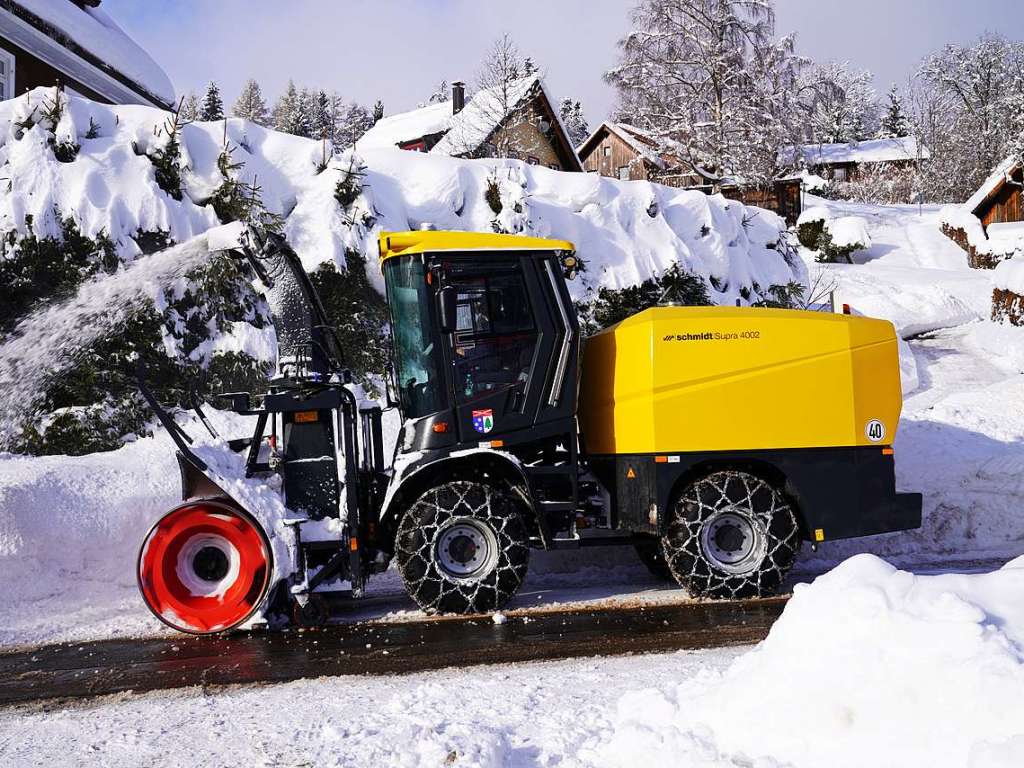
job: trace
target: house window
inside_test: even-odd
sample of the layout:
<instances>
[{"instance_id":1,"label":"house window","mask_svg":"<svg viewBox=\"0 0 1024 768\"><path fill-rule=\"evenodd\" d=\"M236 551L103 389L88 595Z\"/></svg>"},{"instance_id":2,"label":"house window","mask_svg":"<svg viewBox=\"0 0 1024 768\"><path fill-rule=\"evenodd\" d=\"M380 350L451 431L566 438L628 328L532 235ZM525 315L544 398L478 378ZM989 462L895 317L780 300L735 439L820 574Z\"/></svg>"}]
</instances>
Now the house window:
<instances>
[{"instance_id":1,"label":"house window","mask_svg":"<svg viewBox=\"0 0 1024 768\"><path fill-rule=\"evenodd\" d=\"M15 60L12 54L0 48L0 99L7 100L15 97L16 93L15 86Z\"/></svg>"},{"instance_id":2,"label":"house window","mask_svg":"<svg viewBox=\"0 0 1024 768\"><path fill-rule=\"evenodd\" d=\"M549 163L547 168L554 170L560 170L560 166L556 163Z\"/></svg>"},{"instance_id":3,"label":"house window","mask_svg":"<svg viewBox=\"0 0 1024 768\"><path fill-rule=\"evenodd\" d=\"M605 145L602 149L604 158L605 157L610 157L611 155L611 147L607 145Z\"/></svg>"},{"instance_id":4,"label":"house window","mask_svg":"<svg viewBox=\"0 0 1024 768\"><path fill-rule=\"evenodd\" d=\"M629 180L630 176L630 169L628 165L618 167L618 178L621 180Z\"/></svg>"},{"instance_id":5,"label":"house window","mask_svg":"<svg viewBox=\"0 0 1024 768\"><path fill-rule=\"evenodd\" d=\"M833 172L833 177L834 181L841 182L845 182L847 179L847 169L844 167L836 167Z\"/></svg>"},{"instance_id":6,"label":"house window","mask_svg":"<svg viewBox=\"0 0 1024 768\"><path fill-rule=\"evenodd\" d=\"M527 157L527 163L531 165L539 165L540 163L539 158L531 155Z\"/></svg>"}]
</instances>

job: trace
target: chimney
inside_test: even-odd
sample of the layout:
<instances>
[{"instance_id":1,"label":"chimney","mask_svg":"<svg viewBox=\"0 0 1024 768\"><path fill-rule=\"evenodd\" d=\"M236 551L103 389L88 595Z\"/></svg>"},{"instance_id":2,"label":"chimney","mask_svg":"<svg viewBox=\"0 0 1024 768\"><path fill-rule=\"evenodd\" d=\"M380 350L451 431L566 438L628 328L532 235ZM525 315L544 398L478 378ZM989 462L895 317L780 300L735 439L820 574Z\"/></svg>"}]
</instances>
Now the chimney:
<instances>
[{"instance_id":1,"label":"chimney","mask_svg":"<svg viewBox=\"0 0 1024 768\"><path fill-rule=\"evenodd\" d=\"M452 115L459 113L464 108L465 102L465 83L461 81L456 81L452 83Z\"/></svg>"}]
</instances>

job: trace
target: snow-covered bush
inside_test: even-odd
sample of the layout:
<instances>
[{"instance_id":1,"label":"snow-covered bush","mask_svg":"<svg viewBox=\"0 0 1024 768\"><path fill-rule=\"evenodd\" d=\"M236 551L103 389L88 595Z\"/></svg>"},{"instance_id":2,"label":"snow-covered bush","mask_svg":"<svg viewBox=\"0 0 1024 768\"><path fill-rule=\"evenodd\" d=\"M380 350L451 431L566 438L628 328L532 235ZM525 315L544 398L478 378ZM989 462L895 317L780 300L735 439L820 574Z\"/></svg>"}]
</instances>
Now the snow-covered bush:
<instances>
[{"instance_id":1,"label":"snow-covered bush","mask_svg":"<svg viewBox=\"0 0 1024 768\"><path fill-rule=\"evenodd\" d=\"M586 336L619 322L636 313L661 304L668 304L684 306L706 306L712 304L707 285L699 276L682 271L677 263L663 274L644 281L638 285L617 289L602 287L591 300L577 302L576 306L581 328Z\"/></svg>"},{"instance_id":2,"label":"snow-covered bush","mask_svg":"<svg viewBox=\"0 0 1024 768\"><path fill-rule=\"evenodd\" d=\"M800 244L813 251L817 248L818 240L831 214L826 206L813 206L802 211L797 221L797 234Z\"/></svg>"},{"instance_id":3,"label":"snow-covered bush","mask_svg":"<svg viewBox=\"0 0 1024 768\"><path fill-rule=\"evenodd\" d=\"M817 251L816 260L822 263L852 263L852 253L871 247L871 241L866 222L863 218L855 216L834 217L826 206L814 206L803 211L797 222L797 235L801 245L813 251Z\"/></svg>"}]
</instances>

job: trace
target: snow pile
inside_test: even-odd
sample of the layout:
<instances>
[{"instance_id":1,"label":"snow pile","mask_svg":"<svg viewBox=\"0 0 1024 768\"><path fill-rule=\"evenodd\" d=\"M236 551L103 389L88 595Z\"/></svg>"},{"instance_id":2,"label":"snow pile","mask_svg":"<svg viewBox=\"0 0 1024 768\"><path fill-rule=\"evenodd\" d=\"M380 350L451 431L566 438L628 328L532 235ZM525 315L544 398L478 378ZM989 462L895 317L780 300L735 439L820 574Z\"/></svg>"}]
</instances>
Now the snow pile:
<instances>
[{"instance_id":1,"label":"snow pile","mask_svg":"<svg viewBox=\"0 0 1024 768\"><path fill-rule=\"evenodd\" d=\"M1024 737L1024 600L1024 560L1016 560L997 572L980 575L916 576L896 569L869 554L850 559L810 585L800 585L764 644L735 662L728 671L696 677L667 692L649 690L627 694L619 702L617 727L609 741L600 748L609 765L715 765L678 759L696 744L705 745L705 752L747 756L741 765L850 768L872 765L997 768L1020 765L1020 754L1013 749Z\"/></svg>"},{"instance_id":2,"label":"snow pile","mask_svg":"<svg viewBox=\"0 0 1024 768\"><path fill-rule=\"evenodd\" d=\"M429 222L435 228L557 237L574 241L588 269L586 284L576 283L576 292L602 285L620 287L646 280L677 263L726 287L711 294L718 303L730 304L755 281L764 288L806 278L801 263L790 265L775 247L786 224L773 213L696 191L678 190L644 182L622 182L590 174L558 172L512 160L462 160L394 149L369 149L324 161L322 142L275 132L240 119L186 125L180 132L183 195L179 201L158 187L150 155L167 147L166 112L146 107L101 105L72 95L57 132L82 146L74 162L58 163L49 147L49 135L40 122L25 132L20 124L54 92L40 88L0 105L0 164L10 183L0 194L0 231L27 234L26 214L37 237L60 234L60 217L72 216L85 236L109 235L124 261L139 255L138 233L163 231L180 243L218 224L210 199L225 179L217 161L227 146L237 182L258 185L267 211L284 219L284 231L308 270L329 261L345 271L351 250L375 265L379 232L414 230ZM344 209L335 195L337 184L356 167L362 188L357 201ZM484 197L490 181L499 185L505 210L496 214Z\"/></svg>"},{"instance_id":3,"label":"snow pile","mask_svg":"<svg viewBox=\"0 0 1024 768\"><path fill-rule=\"evenodd\" d=\"M992 282L993 288L1010 291L1019 295L1024 295L1024 259L1007 259L1000 262L992 272Z\"/></svg>"},{"instance_id":4,"label":"snow pile","mask_svg":"<svg viewBox=\"0 0 1024 768\"><path fill-rule=\"evenodd\" d=\"M868 248L872 245L866 221L862 218L857 216L844 216L827 221L826 225L834 246L841 248L854 248L860 250Z\"/></svg>"},{"instance_id":5,"label":"snow pile","mask_svg":"<svg viewBox=\"0 0 1024 768\"><path fill-rule=\"evenodd\" d=\"M833 216L828 207L823 205L814 205L805 208L801 213L797 220L797 226L817 222L826 222Z\"/></svg>"}]
</instances>

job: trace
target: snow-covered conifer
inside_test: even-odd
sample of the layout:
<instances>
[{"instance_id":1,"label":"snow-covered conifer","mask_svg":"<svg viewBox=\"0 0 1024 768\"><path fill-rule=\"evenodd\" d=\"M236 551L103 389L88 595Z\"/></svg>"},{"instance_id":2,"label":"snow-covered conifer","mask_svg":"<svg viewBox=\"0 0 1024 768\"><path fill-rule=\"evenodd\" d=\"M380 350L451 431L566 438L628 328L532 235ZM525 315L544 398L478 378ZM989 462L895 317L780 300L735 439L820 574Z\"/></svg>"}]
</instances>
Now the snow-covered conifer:
<instances>
[{"instance_id":1,"label":"snow-covered conifer","mask_svg":"<svg viewBox=\"0 0 1024 768\"><path fill-rule=\"evenodd\" d=\"M911 124L904 110L902 100L897 86L893 83L887 95L888 105L880 124L879 133L879 138L896 138L908 136L911 132Z\"/></svg>"},{"instance_id":2,"label":"snow-covered conifer","mask_svg":"<svg viewBox=\"0 0 1024 768\"><path fill-rule=\"evenodd\" d=\"M245 84L239 96L232 108L232 116L249 120L260 125L267 125L269 120L268 108L260 87L256 79L248 79Z\"/></svg>"},{"instance_id":3,"label":"snow-covered conifer","mask_svg":"<svg viewBox=\"0 0 1024 768\"><path fill-rule=\"evenodd\" d=\"M579 100L574 101L570 98L564 98L561 102L559 111L561 120L574 147L579 145L590 135L590 129Z\"/></svg>"},{"instance_id":4,"label":"snow-covered conifer","mask_svg":"<svg viewBox=\"0 0 1024 768\"><path fill-rule=\"evenodd\" d=\"M201 110L199 101L195 92L190 91L183 101L179 113L179 117L186 122L192 122L199 119Z\"/></svg>"},{"instance_id":5,"label":"snow-covered conifer","mask_svg":"<svg viewBox=\"0 0 1024 768\"><path fill-rule=\"evenodd\" d=\"M208 86L203 100L200 112L200 119L204 121L215 121L222 120L224 116L223 102L221 97L219 88L215 82L211 81Z\"/></svg>"}]
</instances>

